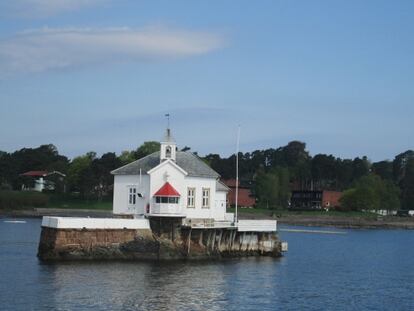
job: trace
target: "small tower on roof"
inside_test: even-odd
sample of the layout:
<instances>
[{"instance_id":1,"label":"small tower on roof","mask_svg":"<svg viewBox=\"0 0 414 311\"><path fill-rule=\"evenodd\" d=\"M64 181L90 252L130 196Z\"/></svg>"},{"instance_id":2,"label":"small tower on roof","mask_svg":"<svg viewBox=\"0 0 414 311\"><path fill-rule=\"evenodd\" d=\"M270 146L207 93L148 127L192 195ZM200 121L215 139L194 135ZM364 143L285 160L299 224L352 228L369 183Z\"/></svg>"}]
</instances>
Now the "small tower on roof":
<instances>
[{"instance_id":1,"label":"small tower on roof","mask_svg":"<svg viewBox=\"0 0 414 311\"><path fill-rule=\"evenodd\" d=\"M171 131L169 127L169 114L165 116L168 118L168 126L166 130L166 133L163 140L161 143L160 158L161 162L169 159L175 162L176 160L176 143L174 139L171 134Z\"/></svg>"}]
</instances>

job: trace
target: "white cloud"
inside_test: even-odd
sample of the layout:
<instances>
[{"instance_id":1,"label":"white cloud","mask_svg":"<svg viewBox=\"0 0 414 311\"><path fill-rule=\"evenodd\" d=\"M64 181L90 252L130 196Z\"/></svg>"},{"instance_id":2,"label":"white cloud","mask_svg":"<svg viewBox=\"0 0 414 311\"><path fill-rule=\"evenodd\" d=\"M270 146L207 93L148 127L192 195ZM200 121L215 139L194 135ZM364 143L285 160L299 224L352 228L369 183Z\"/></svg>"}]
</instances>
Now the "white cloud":
<instances>
[{"instance_id":1,"label":"white cloud","mask_svg":"<svg viewBox=\"0 0 414 311\"><path fill-rule=\"evenodd\" d=\"M221 47L223 42L221 37L211 33L150 27L141 29L120 28L102 29L84 29L76 28L54 29L47 28L38 30L32 30L21 33L7 39L0 41L0 71L4 76L17 73L38 72L71 68L96 64L102 64L122 62L141 62L151 60L161 60L192 56L207 53Z\"/></svg>"},{"instance_id":2,"label":"white cloud","mask_svg":"<svg viewBox=\"0 0 414 311\"><path fill-rule=\"evenodd\" d=\"M90 7L96 5L100 5L105 4L109 0L4 0L0 5L0 12L4 12L0 15L11 17L33 17L37 18L50 16L69 11L75 11L86 7Z\"/></svg>"}]
</instances>

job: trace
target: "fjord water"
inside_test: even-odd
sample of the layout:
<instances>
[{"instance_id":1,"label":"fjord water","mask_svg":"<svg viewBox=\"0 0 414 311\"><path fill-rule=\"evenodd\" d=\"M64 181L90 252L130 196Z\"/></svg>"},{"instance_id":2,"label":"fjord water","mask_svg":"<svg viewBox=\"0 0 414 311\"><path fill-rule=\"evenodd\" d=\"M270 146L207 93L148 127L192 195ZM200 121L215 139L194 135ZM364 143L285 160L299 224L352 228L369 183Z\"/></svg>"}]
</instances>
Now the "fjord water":
<instances>
[{"instance_id":1,"label":"fjord water","mask_svg":"<svg viewBox=\"0 0 414 311\"><path fill-rule=\"evenodd\" d=\"M282 232L282 239L289 242L289 251L282 259L262 258L247 258L208 262L172 263L100 262L43 264L36 259L37 246L40 233L40 219L27 219L25 223L9 223L0 218L0 310L414 310L414 231L396 230L342 230L348 232L342 235L326 234L294 233Z\"/></svg>"}]
</instances>

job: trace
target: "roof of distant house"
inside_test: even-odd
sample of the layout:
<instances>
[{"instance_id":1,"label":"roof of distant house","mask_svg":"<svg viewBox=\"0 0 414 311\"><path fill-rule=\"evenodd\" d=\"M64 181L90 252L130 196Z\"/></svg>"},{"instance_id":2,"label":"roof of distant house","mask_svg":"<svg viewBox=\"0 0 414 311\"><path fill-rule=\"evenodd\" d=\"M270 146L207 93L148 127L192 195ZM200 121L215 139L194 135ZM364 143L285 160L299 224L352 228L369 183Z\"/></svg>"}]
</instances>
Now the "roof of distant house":
<instances>
[{"instance_id":1,"label":"roof of distant house","mask_svg":"<svg viewBox=\"0 0 414 311\"><path fill-rule=\"evenodd\" d=\"M20 174L22 176L26 176L39 177L43 177L48 175L48 172L46 171L30 171Z\"/></svg>"},{"instance_id":2,"label":"roof of distant house","mask_svg":"<svg viewBox=\"0 0 414 311\"><path fill-rule=\"evenodd\" d=\"M190 152L177 151L176 156L176 164L188 173L188 176L197 177L206 177L217 178L221 176L197 156ZM140 169L142 174L146 174L150 170L160 164L160 151L151 154L145 157L130 163L124 166L114 170L111 173L115 175L140 175Z\"/></svg>"},{"instance_id":3,"label":"roof of distant house","mask_svg":"<svg viewBox=\"0 0 414 311\"><path fill-rule=\"evenodd\" d=\"M223 182L227 187L231 188L235 188L237 183L236 180L237 179L226 179L228 180L223 180ZM246 188L250 189L252 187L249 183L248 181L242 181L242 183L239 179L238 186L240 188Z\"/></svg>"},{"instance_id":4,"label":"roof of distant house","mask_svg":"<svg viewBox=\"0 0 414 311\"><path fill-rule=\"evenodd\" d=\"M22 176L39 177L43 177L55 174L61 175L61 176L65 177L66 175L58 171L54 171L50 172L46 171L30 171L20 174Z\"/></svg>"}]
</instances>

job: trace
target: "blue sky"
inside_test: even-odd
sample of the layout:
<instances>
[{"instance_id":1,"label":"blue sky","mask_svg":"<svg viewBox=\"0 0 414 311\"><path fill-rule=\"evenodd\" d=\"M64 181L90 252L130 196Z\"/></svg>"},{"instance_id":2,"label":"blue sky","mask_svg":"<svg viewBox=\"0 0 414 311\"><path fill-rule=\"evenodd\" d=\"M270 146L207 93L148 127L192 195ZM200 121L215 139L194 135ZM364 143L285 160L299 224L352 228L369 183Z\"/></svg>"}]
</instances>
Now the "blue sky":
<instances>
[{"instance_id":1,"label":"blue sky","mask_svg":"<svg viewBox=\"0 0 414 311\"><path fill-rule=\"evenodd\" d=\"M100 153L134 149L144 141L161 139L166 124L164 113L171 113L171 127L179 146L190 146L201 154L216 153L227 156L235 151L237 125L241 124L241 151L279 147L293 140L303 140L311 154L324 153L351 158L364 155L373 160L391 159L400 152L414 148L414 1L234 1L21 0L0 2L0 150L8 151L50 143L55 144L61 153L73 157L93 150Z\"/></svg>"}]
</instances>

